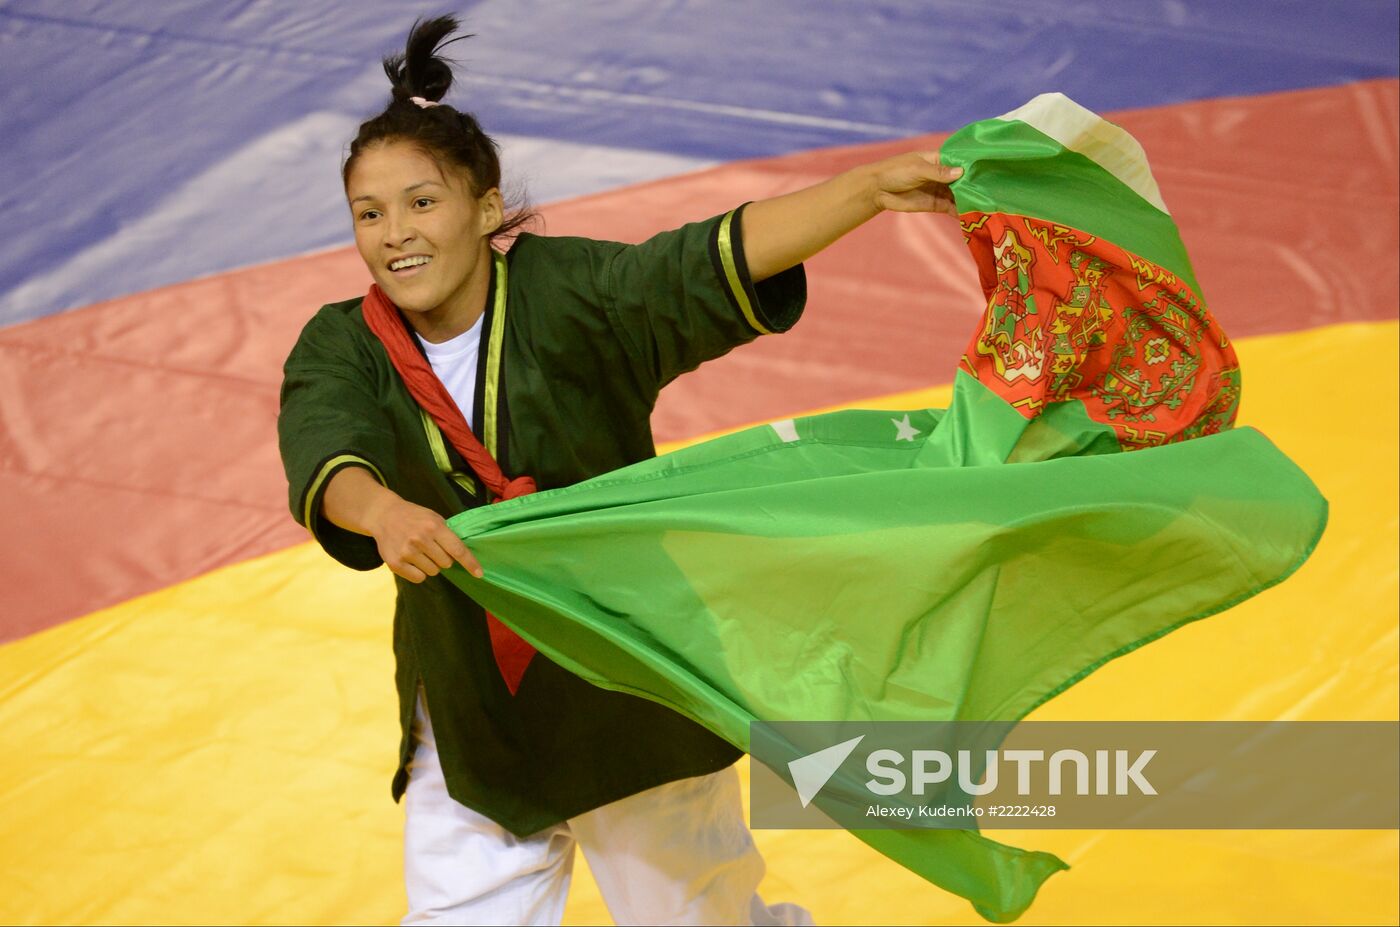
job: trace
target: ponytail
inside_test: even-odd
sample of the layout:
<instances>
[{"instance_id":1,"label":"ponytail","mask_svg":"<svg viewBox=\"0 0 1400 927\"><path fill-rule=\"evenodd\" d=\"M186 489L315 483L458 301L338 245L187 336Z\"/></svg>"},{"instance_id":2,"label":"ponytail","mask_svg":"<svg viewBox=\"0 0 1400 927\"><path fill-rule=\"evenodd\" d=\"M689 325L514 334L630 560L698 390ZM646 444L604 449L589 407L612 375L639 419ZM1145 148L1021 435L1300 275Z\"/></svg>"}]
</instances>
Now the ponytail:
<instances>
[{"instance_id":1,"label":"ponytail","mask_svg":"<svg viewBox=\"0 0 1400 927\"><path fill-rule=\"evenodd\" d=\"M415 144L445 167L449 165L467 171L473 195L479 197L502 182L498 145L483 130L473 115L442 103L455 77L450 62L441 53L446 46L470 37L469 33L449 38L460 27L456 17L444 16L414 23L403 52L387 56L382 63L390 84L391 100L380 114L361 124L342 168L342 181L347 186L355 161L366 148L398 141ZM500 227L491 234L492 240L507 237L537 217L524 203L509 208Z\"/></svg>"}]
</instances>

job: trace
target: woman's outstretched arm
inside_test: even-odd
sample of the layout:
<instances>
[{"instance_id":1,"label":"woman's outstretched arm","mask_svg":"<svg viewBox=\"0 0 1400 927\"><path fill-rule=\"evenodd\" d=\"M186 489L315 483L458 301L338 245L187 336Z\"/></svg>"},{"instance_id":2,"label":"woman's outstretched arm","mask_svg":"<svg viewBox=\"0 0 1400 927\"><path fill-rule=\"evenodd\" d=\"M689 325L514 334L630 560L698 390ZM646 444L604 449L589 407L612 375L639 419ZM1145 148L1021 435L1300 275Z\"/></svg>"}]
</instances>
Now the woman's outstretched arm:
<instances>
[{"instance_id":1,"label":"woman's outstretched arm","mask_svg":"<svg viewBox=\"0 0 1400 927\"><path fill-rule=\"evenodd\" d=\"M940 165L937 152L911 152L857 167L818 184L792 193L752 203L745 208L741 219L744 251L751 277L756 283L804 261L882 211L957 213L948 185L962 175L962 169Z\"/></svg>"}]
</instances>

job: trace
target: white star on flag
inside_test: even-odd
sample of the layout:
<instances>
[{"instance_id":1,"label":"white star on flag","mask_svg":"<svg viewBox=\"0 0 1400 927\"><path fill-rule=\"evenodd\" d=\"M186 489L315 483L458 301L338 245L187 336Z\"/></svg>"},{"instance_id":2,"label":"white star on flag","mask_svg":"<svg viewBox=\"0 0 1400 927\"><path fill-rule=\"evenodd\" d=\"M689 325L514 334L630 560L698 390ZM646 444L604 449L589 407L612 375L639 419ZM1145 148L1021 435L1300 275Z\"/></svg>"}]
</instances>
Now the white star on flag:
<instances>
[{"instance_id":1,"label":"white star on flag","mask_svg":"<svg viewBox=\"0 0 1400 927\"><path fill-rule=\"evenodd\" d=\"M909 413L901 419L891 419L892 423L896 426L898 432L896 440L907 440L912 442L919 437L921 432L911 426Z\"/></svg>"}]
</instances>

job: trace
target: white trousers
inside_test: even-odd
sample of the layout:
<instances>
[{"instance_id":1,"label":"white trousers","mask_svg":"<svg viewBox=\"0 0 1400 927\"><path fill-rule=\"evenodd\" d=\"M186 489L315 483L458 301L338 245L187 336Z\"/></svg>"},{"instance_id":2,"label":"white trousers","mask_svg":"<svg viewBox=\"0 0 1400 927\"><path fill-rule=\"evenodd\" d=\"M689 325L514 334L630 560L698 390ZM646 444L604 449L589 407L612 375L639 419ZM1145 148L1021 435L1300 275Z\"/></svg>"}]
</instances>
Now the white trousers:
<instances>
[{"instance_id":1,"label":"white trousers","mask_svg":"<svg viewBox=\"0 0 1400 927\"><path fill-rule=\"evenodd\" d=\"M405 877L409 910L403 925L558 925L561 921L571 877L575 845L581 847L608 909L617 925L804 925L813 923L807 910L790 904L766 905L755 891L766 869L743 819L737 771L732 767L712 774L666 783L586 813L523 839L449 797L420 689L414 727L415 748L405 800Z\"/></svg>"}]
</instances>

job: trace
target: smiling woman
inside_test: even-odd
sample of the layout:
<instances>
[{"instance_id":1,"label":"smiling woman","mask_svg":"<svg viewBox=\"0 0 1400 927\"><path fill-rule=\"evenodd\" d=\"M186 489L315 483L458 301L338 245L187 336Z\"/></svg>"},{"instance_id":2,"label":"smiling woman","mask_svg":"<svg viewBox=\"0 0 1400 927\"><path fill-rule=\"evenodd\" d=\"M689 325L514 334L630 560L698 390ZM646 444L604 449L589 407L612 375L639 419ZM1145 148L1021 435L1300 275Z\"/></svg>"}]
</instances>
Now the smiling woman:
<instances>
[{"instance_id":1,"label":"smiling woman","mask_svg":"<svg viewBox=\"0 0 1400 927\"><path fill-rule=\"evenodd\" d=\"M392 86L391 103L382 114L362 124L342 168L342 178L353 215L357 247L379 286L399 308L416 314L411 324L428 341L438 343L465 332L480 314L489 278L490 242L504 238L534 218L523 205L507 216L499 188L501 173L498 148L472 115L437 102L451 86L452 70L436 52L460 38L443 41L456 28L453 20L442 17L414 29L405 53L387 58L383 64ZM426 272L434 257L440 258L435 274Z\"/></svg>"},{"instance_id":2,"label":"smiling woman","mask_svg":"<svg viewBox=\"0 0 1400 927\"><path fill-rule=\"evenodd\" d=\"M442 343L467 331L482 314L490 276L490 236L503 224L501 192L493 186L478 195L468 171L444 167L423 148L406 141L388 141L361 151L353 170L347 172L347 191L353 213L356 246L378 286L397 307L410 314L412 327L429 343Z\"/></svg>"},{"instance_id":3,"label":"smiling woman","mask_svg":"<svg viewBox=\"0 0 1400 927\"><path fill-rule=\"evenodd\" d=\"M333 557L356 570L387 564L396 576L395 646L401 739L392 796L406 798L405 867L411 923L559 923L576 843L583 846L610 909L618 923L804 923L808 913L791 905L767 906L755 892L764 868L742 818L733 746L693 721L652 701L590 685L536 651L440 574L457 563L480 577L482 567L444 519L493 501L569 485L654 456L649 418L661 388L676 377L759 336L787 331L803 311L806 292L802 261L882 210L953 212L949 187L960 171L940 166L935 155L913 152L852 170L797 193L748 204L633 245L522 233L529 212L504 207L496 146L472 116L442 103L453 74L439 53L457 22L442 18L415 25L404 53L385 60L393 95L385 111L362 125L342 170L358 251L375 280L365 297L325 306L307 324L285 365L279 433L293 513Z\"/></svg>"}]
</instances>

